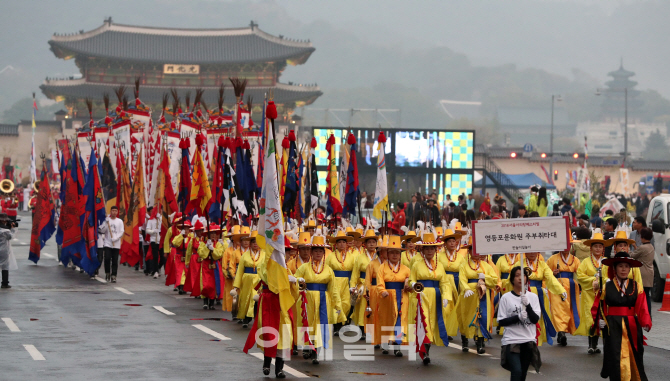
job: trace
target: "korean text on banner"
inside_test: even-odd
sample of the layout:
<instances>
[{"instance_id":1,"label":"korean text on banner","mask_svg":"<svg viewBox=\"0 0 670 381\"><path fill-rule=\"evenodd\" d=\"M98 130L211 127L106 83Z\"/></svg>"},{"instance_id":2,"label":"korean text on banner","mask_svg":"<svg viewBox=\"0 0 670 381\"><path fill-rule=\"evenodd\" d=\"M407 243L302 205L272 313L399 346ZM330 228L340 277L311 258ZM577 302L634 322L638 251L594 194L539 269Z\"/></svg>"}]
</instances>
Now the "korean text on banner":
<instances>
[{"instance_id":1,"label":"korean text on banner","mask_svg":"<svg viewBox=\"0 0 670 381\"><path fill-rule=\"evenodd\" d=\"M484 220L474 221L472 225L473 233L473 250L480 255L556 251L568 250L570 241L570 234L569 221L567 217L544 217L546 218Z\"/></svg>"}]
</instances>

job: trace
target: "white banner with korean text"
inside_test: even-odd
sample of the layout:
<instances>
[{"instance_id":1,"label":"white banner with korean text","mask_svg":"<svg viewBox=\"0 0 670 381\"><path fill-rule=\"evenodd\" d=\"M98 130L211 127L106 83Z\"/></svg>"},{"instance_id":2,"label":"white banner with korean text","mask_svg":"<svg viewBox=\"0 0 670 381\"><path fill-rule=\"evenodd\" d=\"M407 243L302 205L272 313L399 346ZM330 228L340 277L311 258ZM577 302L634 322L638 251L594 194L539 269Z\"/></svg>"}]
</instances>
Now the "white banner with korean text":
<instances>
[{"instance_id":1,"label":"white banner with korean text","mask_svg":"<svg viewBox=\"0 0 670 381\"><path fill-rule=\"evenodd\" d=\"M473 251L481 255L557 251L568 250L571 236L568 217L546 217L544 218L529 218L482 220L474 221L472 225L473 245Z\"/></svg>"}]
</instances>

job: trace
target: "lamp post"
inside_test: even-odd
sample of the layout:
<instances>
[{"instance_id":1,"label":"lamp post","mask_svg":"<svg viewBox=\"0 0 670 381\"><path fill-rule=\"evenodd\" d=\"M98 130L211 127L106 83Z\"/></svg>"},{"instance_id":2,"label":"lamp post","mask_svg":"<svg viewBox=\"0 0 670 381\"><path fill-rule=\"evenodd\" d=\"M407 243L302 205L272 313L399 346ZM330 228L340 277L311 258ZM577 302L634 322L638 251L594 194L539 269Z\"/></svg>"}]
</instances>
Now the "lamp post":
<instances>
[{"instance_id":1,"label":"lamp post","mask_svg":"<svg viewBox=\"0 0 670 381\"><path fill-rule=\"evenodd\" d=\"M624 94L625 117L624 122L624 156L622 166L622 168L625 167L628 154L628 97L627 86L622 88L613 88L603 89L597 88L595 95L600 96L604 92L623 92Z\"/></svg>"},{"instance_id":2,"label":"lamp post","mask_svg":"<svg viewBox=\"0 0 670 381\"><path fill-rule=\"evenodd\" d=\"M554 110L555 102L559 102L563 100L560 95L552 95L551 108L551 118L550 141L550 176L553 176L553 170L554 152L553 148L554 132ZM552 182L553 184L553 179Z\"/></svg>"}]
</instances>

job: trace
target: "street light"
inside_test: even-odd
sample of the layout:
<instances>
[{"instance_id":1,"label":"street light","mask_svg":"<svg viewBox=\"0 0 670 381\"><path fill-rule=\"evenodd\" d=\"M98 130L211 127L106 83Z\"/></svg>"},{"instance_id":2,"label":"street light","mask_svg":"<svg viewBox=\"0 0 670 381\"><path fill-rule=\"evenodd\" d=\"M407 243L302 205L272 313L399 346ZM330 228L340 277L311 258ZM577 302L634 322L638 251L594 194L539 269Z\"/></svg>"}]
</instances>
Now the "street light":
<instances>
[{"instance_id":1,"label":"street light","mask_svg":"<svg viewBox=\"0 0 670 381\"><path fill-rule=\"evenodd\" d=\"M628 154L628 96L627 87L622 88L611 88L605 89L597 88L595 95L600 96L604 92L623 92L624 94L625 115L624 126L624 150L623 167L625 167Z\"/></svg>"},{"instance_id":2,"label":"street light","mask_svg":"<svg viewBox=\"0 0 670 381\"><path fill-rule=\"evenodd\" d=\"M554 129L554 108L555 102L559 102L563 100L562 99L561 95L553 95L552 93L551 110L551 119L550 142L550 173L553 172L554 151L553 151Z\"/></svg>"}]
</instances>

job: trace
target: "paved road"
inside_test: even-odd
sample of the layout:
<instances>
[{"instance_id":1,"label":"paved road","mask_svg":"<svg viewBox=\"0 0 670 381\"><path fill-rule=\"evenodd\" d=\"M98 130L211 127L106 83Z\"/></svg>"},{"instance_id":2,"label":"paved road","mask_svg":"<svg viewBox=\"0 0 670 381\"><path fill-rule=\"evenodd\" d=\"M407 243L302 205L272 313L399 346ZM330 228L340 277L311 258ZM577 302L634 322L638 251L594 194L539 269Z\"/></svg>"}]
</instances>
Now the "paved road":
<instances>
[{"instance_id":1,"label":"paved road","mask_svg":"<svg viewBox=\"0 0 670 381\"><path fill-rule=\"evenodd\" d=\"M172 289L162 285L163 280L154 280L126 267L119 268L119 282L114 285L90 279L85 275L57 265L55 243L50 240L38 265L28 261L29 217L23 217L23 224L14 242L14 248L20 268L9 275L13 289L0 291L0 380L95 380L99 379L112 380L246 380L263 379L260 358L240 352L248 331L228 320L231 314L220 311L203 311L199 300L177 295ZM343 358L344 343L336 337L332 361L325 361L315 366L299 357L287 362L289 377L317 377L330 380L379 379L382 373L388 379L460 377L465 380L505 380L510 375L499 366L500 337L496 336L487 346L487 356L460 352L460 347L436 348L431 351L433 363L427 366L375 352L375 361L348 361ZM586 355L586 338L569 338L569 347L542 346L541 352L544 363L540 374L529 374L529 380L569 379L586 380L597 379L603 357ZM654 322L659 328L652 331L645 355L646 370L650 380L664 379L670 372L670 314L654 313Z\"/></svg>"}]
</instances>

